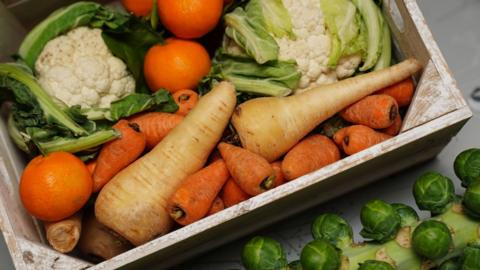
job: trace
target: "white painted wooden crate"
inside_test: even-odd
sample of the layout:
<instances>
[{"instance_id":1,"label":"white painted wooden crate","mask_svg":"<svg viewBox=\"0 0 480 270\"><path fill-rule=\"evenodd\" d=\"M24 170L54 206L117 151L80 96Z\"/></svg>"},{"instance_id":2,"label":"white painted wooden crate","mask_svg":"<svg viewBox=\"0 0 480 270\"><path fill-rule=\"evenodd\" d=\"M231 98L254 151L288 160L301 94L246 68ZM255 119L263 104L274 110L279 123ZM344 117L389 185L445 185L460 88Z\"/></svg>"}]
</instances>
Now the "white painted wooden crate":
<instances>
[{"instance_id":1,"label":"white painted wooden crate","mask_svg":"<svg viewBox=\"0 0 480 270\"><path fill-rule=\"evenodd\" d=\"M213 248L279 220L403 169L434 157L461 128L472 115L421 13L415 0L385 0L384 10L393 33L397 58L414 57L420 60L425 66L418 78L418 84L414 99L407 113L401 134L392 139L305 176L257 196L186 227L179 229L109 260L97 265L54 251L45 243L42 229L23 209L18 196L18 178L26 162L9 139L6 131L5 118L0 119L0 228L4 235L15 265L19 269L145 269L154 264L167 268L195 255ZM32 10L28 1L24 6L14 7Z\"/></svg>"}]
</instances>

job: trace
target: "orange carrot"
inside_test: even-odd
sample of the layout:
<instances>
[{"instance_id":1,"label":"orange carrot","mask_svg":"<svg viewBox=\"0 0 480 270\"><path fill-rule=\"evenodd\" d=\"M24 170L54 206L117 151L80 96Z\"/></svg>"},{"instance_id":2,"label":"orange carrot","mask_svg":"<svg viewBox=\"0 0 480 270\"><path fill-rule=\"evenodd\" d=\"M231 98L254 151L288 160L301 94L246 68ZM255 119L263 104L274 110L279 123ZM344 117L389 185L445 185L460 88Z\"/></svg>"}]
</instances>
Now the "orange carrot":
<instances>
[{"instance_id":1,"label":"orange carrot","mask_svg":"<svg viewBox=\"0 0 480 270\"><path fill-rule=\"evenodd\" d=\"M198 94L195 92L191 90L187 89L183 90L180 90L173 93L173 97L179 108L176 113L176 114L184 116L188 114L193 107L195 106L198 101Z\"/></svg>"},{"instance_id":2,"label":"orange carrot","mask_svg":"<svg viewBox=\"0 0 480 270\"><path fill-rule=\"evenodd\" d=\"M392 136L376 131L366 126L358 125L347 127L343 134L343 138L341 142L341 146L344 152L348 155L352 155L384 141L392 137Z\"/></svg>"},{"instance_id":3,"label":"orange carrot","mask_svg":"<svg viewBox=\"0 0 480 270\"><path fill-rule=\"evenodd\" d=\"M138 125L134 123L130 123L126 120L121 120L112 127L121 133L121 137L105 144L102 148L97 159L96 166L93 174L94 186L94 192L97 192L119 172L139 157L145 149L146 142L144 134L140 132Z\"/></svg>"},{"instance_id":4,"label":"orange carrot","mask_svg":"<svg viewBox=\"0 0 480 270\"><path fill-rule=\"evenodd\" d=\"M367 126L376 129L386 128L392 125L399 113L398 110L398 105L393 97L386 95L372 95L364 98L343 110L339 115L346 121Z\"/></svg>"},{"instance_id":5,"label":"orange carrot","mask_svg":"<svg viewBox=\"0 0 480 270\"><path fill-rule=\"evenodd\" d=\"M398 135L401 129L402 123L402 119L400 115L398 115L393 124L389 127L385 129L380 130L381 132L389 135L394 136Z\"/></svg>"},{"instance_id":6,"label":"orange carrot","mask_svg":"<svg viewBox=\"0 0 480 270\"><path fill-rule=\"evenodd\" d=\"M412 78L409 78L405 80L393 85L383 89L377 92L376 94L385 94L390 96L394 98L397 102L400 108L401 107L408 106L411 102L413 97L414 91L414 86Z\"/></svg>"},{"instance_id":7,"label":"orange carrot","mask_svg":"<svg viewBox=\"0 0 480 270\"><path fill-rule=\"evenodd\" d=\"M136 124L140 127L141 132L145 134L147 148L150 149L154 148L167 134L183 120L183 116L168 113L158 112L152 112L143 114L133 117L129 121Z\"/></svg>"},{"instance_id":8,"label":"orange carrot","mask_svg":"<svg viewBox=\"0 0 480 270\"><path fill-rule=\"evenodd\" d=\"M336 131L333 137L333 141L337 144L337 146L341 147L342 145L343 140L346 135L346 133L348 129L348 127L346 127L341 129L337 131Z\"/></svg>"},{"instance_id":9,"label":"orange carrot","mask_svg":"<svg viewBox=\"0 0 480 270\"><path fill-rule=\"evenodd\" d=\"M213 202L229 177L229 173L225 163L222 159L217 161L195 173L187 177L180 185L169 200L167 208L171 217L178 223L182 225L188 225L206 216Z\"/></svg>"},{"instance_id":10,"label":"orange carrot","mask_svg":"<svg viewBox=\"0 0 480 270\"><path fill-rule=\"evenodd\" d=\"M95 168L97 164L96 160L92 160L88 162L87 161L86 166L87 168L90 173L91 174L93 175Z\"/></svg>"},{"instance_id":11,"label":"orange carrot","mask_svg":"<svg viewBox=\"0 0 480 270\"><path fill-rule=\"evenodd\" d=\"M340 151L333 141L327 137L322 135L311 135L300 142L287 153L282 163L282 170L287 180L292 180L319 169L336 161L340 160Z\"/></svg>"},{"instance_id":12,"label":"orange carrot","mask_svg":"<svg viewBox=\"0 0 480 270\"><path fill-rule=\"evenodd\" d=\"M250 198L250 195L249 195L242 190L237 184L233 178L230 178L225 184L220 195L221 198L226 208L230 207L237 204Z\"/></svg>"},{"instance_id":13,"label":"orange carrot","mask_svg":"<svg viewBox=\"0 0 480 270\"><path fill-rule=\"evenodd\" d=\"M271 165L274 170L275 174L275 180L274 187L280 186L286 182L286 180L282 171L281 165L282 163L281 161L278 161L271 163Z\"/></svg>"},{"instance_id":14,"label":"orange carrot","mask_svg":"<svg viewBox=\"0 0 480 270\"><path fill-rule=\"evenodd\" d=\"M275 179L275 173L272 167L266 159L246 149L222 142L217 146L225 162L230 173L233 178L243 191L252 196L259 194L269 189L273 188Z\"/></svg>"},{"instance_id":15,"label":"orange carrot","mask_svg":"<svg viewBox=\"0 0 480 270\"><path fill-rule=\"evenodd\" d=\"M223 201L220 197L216 197L212 204L210 209L207 215L208 216L212 215L221 211L225 208Z\"/></svg>"}]
</instances>

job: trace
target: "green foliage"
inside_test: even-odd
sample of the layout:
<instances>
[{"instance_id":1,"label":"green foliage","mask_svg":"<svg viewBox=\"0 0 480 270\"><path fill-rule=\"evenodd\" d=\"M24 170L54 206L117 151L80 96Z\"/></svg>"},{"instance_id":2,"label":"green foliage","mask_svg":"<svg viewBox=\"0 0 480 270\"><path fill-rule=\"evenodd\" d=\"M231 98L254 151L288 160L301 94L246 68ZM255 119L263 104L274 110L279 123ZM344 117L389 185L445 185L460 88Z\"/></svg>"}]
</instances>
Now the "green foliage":
<instances>
[{"instance_id":1,"label":"green foliage","mask_svg":"<svg viewBox=\"0 0 480 270\"><path fill-rule=\"evenodd\" d=\"M428 220L423 222L417 227L415 229L412 236L412 246L414 250L417 254L421 256L432 260L441 258L446 256L453 243L452 236L448 227L442 222L435 220Z\"/></svg>"},{"instance_id":2,"label":"green foliage","mask_svg":"<svg viewBox=\"0 0 480 270\"><path fill-rule=\"evenodd\" d=\"M337 247L341 249L351 245L353 241L353 234L351 226L342 218L340 216L333 214L322 214L315 219L313 223L311 228L314 239L323 239L328 241Z\"/></svg>"},{"instance_id":3,"label":"green foliage","mask_svg":"<svg viewBox=\"0 0 480 270\"><path fill-rule=\"evenodd\" d=\"M454 164L454 170L456 175L462 182L462 186L467 187L474 182L480 180L480 149L468 149L459 154L456 158Z\"/></svg>"},{"instance_id":4,"label":"green foliage","mask_svg":"<svg viewBox=\"0 0 480 270\"><path fill-rule=\"evenodd\" d=\"M401 219L393 207L389 204L381 200L372 200L363 206L361 210L361 222L364 227L360 233L364 237L370 239L375 240L382 243L394 238L400 228Z\"/></svg>"},{"instance_id":5,"label":"green foliage","mask_svg":"<svg viewBox=\"0 0 480 270\"><path fill-rule=\"evenodd\" d=\"M414 185L413 192L414 197L416 202L418 206L421 210L427 210L434 214L440 214L446 211L446 210L455 199L455 192L453 183L450 179L438 173L434 172L427 172L418 178Z\"/></svg>"},{"instance_id":6,"label":"green foliage","mask_svg":"<svg viewBox=\"0 0 480 270\"><path fill-rule=\"evenodd\" d=\"M317 239L307 244L303 249L301 253L301 262L303 270L337 270L340 266L340 255L337 251L334 246L327 241L323 239Z\"/></svg>"},{"instance_id":7,"label":"green foliage","mask_svg":"<svg viewBox=\"0 0 480 270\"><path fill-rule=\"evenodd\" d=\"M401 223L400 221L400 226L402 227L411 226L415 225L419 220L419 217L415 210L411 207L407 205L399 203L398 203L391 204L395 211L400 217Z\"/></svg>"},{"instance_id":8,"label":"green foliage","mask_svg":"<svg viewBox=\"0 0 480 270\"><path fill-rule=\"evenodd\" d=\"M299 260L295 260L297 261L293 261L289 263L288 268L290 270L303 270L301 263L301 261Z\"/></svg>"},{"instance_id":9,"label":"green foliage","mask_svg":"<svg viewBox=\"0 0 480 270\"><path fill-rule=\"evenodd\" d=\"M389 264L385 262L381 261L372 260L368 260L363 263L362 263L358 269L359 270L394 270L396 269Z\"/></svg>"},{"instance_id":10,"label":"green foliage","mask_svg":"<svg viewBox=\"0 0 480 270\"><path fill-rule=\"evenodd\" d=\"M257 236L248 241L243 250L242 255L242 262L246 270L278 270L287 269L288 265L283 249L280 243L279 243L273 239L266 237L259 237Z\"/></svg>"},{"instance_id":11,"label":"green foliage","mask_svg":"<svg viewBox=\"0 0 480 270\"><path fill-rule=\"evenodd\" d=\"M461 265L457 257L452 259L448 260L444 262L439 266L438 270L459 270L461 269Z\"/></svg>"}]
</instances>

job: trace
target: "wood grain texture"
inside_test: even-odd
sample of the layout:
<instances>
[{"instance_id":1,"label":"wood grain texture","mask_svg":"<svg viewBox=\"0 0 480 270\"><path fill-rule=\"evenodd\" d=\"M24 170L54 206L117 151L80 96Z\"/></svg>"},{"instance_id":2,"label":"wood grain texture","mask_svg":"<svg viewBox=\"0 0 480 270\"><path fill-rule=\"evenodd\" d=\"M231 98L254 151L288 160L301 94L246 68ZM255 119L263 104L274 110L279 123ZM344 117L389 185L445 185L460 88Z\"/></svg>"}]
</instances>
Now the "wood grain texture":
<instances>
[{"instance_id":1,"label":"wood grain texture","mask_svg":"<svg viewBox=\"0 0 480 270\"><path fill-rule=\"evenodd\" d=\"M391 3L396 3L404 25L403 29L392 28L396 47L400 55L418 57L427 67L422 78L418 77L419 87L404 126L403 133L392 139L260 195L227 209L216 215L208 217L191 225L172 232L102 263L93 266L86 262L55 252L42 243L43 236L23 209L17 195L18 175L22 168L18 152L11 143L4 129L4 120L0 121L0 225L17 269L130 269L147 268L151 262L163 262L161 268L167 268L197 254L244 235L298 212L422 161L432 158L442 149L472 115L464 100L448 67L415 1L411 0L386 0L385 11L392 12ZM387 21L393 26L392 16L388 16ZM447 108L436 108L443 105Z\"/></svg>"}]
</instances>

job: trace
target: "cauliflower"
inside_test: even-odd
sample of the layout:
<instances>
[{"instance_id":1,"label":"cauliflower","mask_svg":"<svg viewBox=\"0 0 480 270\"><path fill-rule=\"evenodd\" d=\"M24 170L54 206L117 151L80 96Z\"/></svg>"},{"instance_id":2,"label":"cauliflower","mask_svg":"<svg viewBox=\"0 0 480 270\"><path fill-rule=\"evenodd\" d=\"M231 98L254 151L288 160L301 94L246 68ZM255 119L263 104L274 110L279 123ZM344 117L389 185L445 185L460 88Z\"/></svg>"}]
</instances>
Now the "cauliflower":
<instances>
[{"instance_id":1,"label":"cauliflower","mask_svg":"<svg viewBox=\"0 0 480 270\"><path fill-rule=\"evenodd\" d=\"M101 36L101 30L84 27L79 27L48 42L39 57L35 65L38 80L41 86L52 96L70 106L79 105L83 108L108 108L112 102L118 100L135 91L135 81L123 61L112 55Z\"/></svg>"},{"instance_id":2,"label":"cauliflower","mask_svg":"<svg viewBox=\"0 0 480 270\"><path fill-rule=\"evenodd\" d=\"M361 56L358 54L341 58L335 70L328 67L329 56L331 51L331 36L327 33L323 14L319 0L283 0L283 4L288 11L292 21L293 29L296 39L291 39L287 36L280 38L276 38L279 48L279 60L295 60L302 75L299 84L299 90L319 85L333 83L341 79L351 76L355 71L361 62Z\"/></svg>"}]
</instances>

